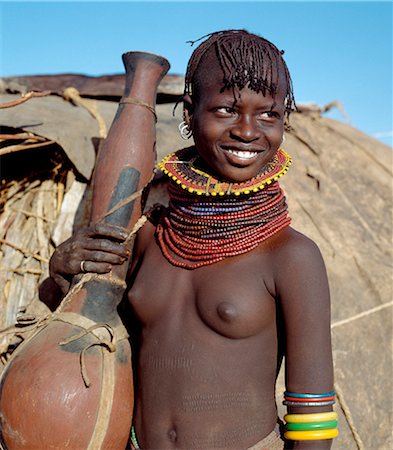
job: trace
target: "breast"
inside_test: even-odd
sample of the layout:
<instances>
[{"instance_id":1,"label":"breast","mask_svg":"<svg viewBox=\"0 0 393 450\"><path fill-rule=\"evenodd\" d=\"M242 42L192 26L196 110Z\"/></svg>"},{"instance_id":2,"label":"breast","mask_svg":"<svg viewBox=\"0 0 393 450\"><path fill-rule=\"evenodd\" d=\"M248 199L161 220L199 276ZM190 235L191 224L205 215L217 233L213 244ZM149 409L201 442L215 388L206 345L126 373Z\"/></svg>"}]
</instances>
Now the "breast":
<instances>
[{"instance_id":1,"label":"breast","mask_svg":"<svg viewBox=\"0 0 393 450\"><path fill-rule=\"evenodd\" d=\"M138 319L145 325L152 327L156 323L162 323L167 320L172 321L174 317L181 315L184 308L188 309L189 305L193 306L194 294L192 276L192 272L172 266L162 255L157 245L153 242L148 248L135 275L133 284L128 294L128 299Z\"/></svg>"},{"instance_id":2,"label":"breast","mask_svg":"<svg viewBox=\"0 0 393 450\"><path fill-rule=\"evenodd\" d=\"M209 271L201 272L196 277L196 295L195 299L197 310L201 320L214 331L229 338L244 338L256 335L275 324L275 317L276 311L275 300L267 290L263 275L263 267L255 267L251 264L247 264L247 259L238 264L236 260L233 264L217 265Z\"/></svg>"}]
</instances>

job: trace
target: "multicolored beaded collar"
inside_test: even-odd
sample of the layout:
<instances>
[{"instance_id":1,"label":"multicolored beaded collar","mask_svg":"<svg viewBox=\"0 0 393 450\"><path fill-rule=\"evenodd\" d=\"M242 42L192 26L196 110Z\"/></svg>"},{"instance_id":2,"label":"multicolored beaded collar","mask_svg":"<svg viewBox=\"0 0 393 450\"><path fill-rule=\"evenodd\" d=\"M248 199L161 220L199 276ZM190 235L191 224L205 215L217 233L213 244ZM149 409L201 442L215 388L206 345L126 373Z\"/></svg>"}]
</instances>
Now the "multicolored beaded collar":
<instances>
[{"instance_id":1,"label":"multicolored beaded collar","mask_svg":"<svg viewBox=\"0 0 393 450\"><path fill-rule=\"evenodd\" d=\"M226 258L240 255L252 251L262 242L285 228L290 224L291 220L288 216L285 196L278 182L271 183L266 188L255 193L239 197L231 196L202 197L191 194L172 181L168 186L170 198L169 207L161 217L156 229L156 238L163 255L172 265L187 269L194 269L219 262Z\"/></svg>"},{"instance_id":2,"label":"multicolored beaded collar","mask_svg":"<svg viewBox=\"0 0 393 450\"><path fill-rule=\"evenodd\" d=\"M272 160L262 169L260 173L251 179L240 183L235 183L219 180L213 176L197 168L194 164L199 157L194 146L191 146L167 155L157 166L170 178L178 184L181 188L197 195L216 196L249 194L263 189L268 185L277 180L287 172L292 159L282 148L278 149Z\"/></svg>"}]
</instances>

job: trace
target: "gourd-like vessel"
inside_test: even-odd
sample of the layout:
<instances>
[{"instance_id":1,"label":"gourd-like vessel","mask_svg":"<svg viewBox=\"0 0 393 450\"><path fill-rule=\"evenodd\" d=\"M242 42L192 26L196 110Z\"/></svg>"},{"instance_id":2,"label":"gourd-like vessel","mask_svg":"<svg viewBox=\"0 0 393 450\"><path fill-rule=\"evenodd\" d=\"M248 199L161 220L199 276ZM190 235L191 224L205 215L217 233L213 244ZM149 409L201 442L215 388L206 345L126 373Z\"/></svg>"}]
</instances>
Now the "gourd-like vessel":
<instances>
[{"instance_id":1,"label":"gourd-like vessel","mask_svg":"<svg viewBox=\"0 0 393 450\"><path fill-rule=\"evenodd\" d=\"M0 382L0 443L6 449L121 449L126 447L132 422L133 404L133 383L130 347L127 334L117 313L117 307L124 293L127 262L105 275L85 274L74 278L72 287L56 311L34 325L34 332L13 354L2 374ZM106 140L99 154L95 169L91 223L104 222L123 227L130 235L127 244L131 250L134 235L141 222L141 192L151 179L155 162L155 104L158 84L169 68L169 62L160 56L142 52L130 52L123 55L126 77L125 90Z\"/></svg>"}]
</instances>

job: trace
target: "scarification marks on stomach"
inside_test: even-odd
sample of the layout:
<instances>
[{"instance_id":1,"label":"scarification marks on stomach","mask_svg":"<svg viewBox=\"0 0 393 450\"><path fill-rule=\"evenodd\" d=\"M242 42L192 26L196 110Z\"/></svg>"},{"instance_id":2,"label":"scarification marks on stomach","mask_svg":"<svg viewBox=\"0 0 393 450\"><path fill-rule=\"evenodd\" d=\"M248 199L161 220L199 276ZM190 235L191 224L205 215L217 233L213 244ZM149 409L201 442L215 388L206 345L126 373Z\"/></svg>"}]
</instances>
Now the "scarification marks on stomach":
<instances>
[{"instance_id":1,"label":"scarification marks on stomach","mask_svg":"<svg viewBox=\"0 0 393 450\"><path fill-rule=\"evenodd\" d=\"M192 360L186 356L160 357L155 356L153 357L147 357L146 367L151 368L158 370L168 370L185 369L189 370L192 366Z\"/></svg>"},{"instance_id":2,"label":"scarification marks on stomach","mask_svg":"<svg viewBox=\"0 0 393 450\"><path fill-rule=\"evenodd\" d=\"M182 402L182 409L186 412L199 412L221 410L228 408L240 408L249 406L251 401L251 394L248 392L228 392L226 393L212 393L202 394L184 395Z\"/></svg>"}]
</instances>

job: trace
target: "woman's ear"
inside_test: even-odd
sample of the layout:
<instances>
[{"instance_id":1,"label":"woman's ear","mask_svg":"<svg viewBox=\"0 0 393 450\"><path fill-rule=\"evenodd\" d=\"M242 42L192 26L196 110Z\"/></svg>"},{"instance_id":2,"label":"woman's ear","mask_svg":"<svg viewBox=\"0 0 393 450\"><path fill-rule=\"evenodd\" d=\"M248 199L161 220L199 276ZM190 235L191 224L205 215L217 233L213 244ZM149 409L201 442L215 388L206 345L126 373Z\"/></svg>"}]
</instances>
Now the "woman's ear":
<instances>
[{"instance_id":1,"label":"woman's ear","mask_svg":"<svg viewBox=\"0 0 393 450\"><path fill-rule=\"evenodd\" d=\"M193 102L189 94L187 94L183 96L183 108L184 120L187 124L190 130L191 126L193 114Z\"/></svg>"}]
</instances>

